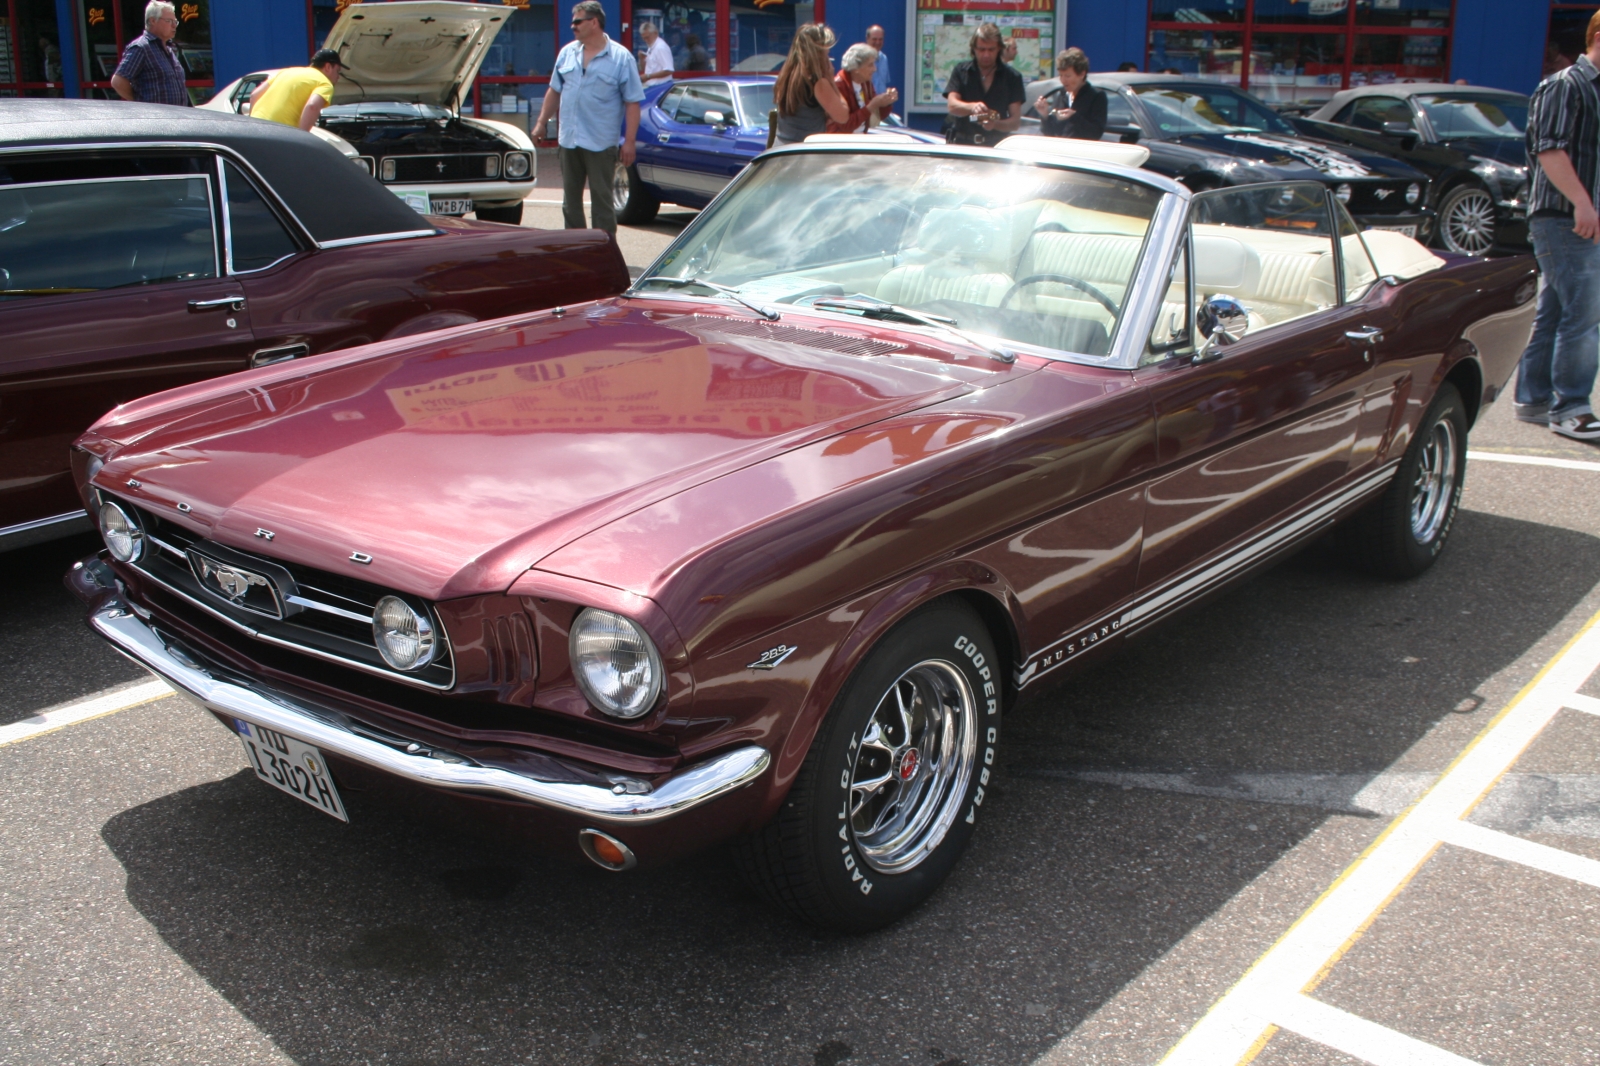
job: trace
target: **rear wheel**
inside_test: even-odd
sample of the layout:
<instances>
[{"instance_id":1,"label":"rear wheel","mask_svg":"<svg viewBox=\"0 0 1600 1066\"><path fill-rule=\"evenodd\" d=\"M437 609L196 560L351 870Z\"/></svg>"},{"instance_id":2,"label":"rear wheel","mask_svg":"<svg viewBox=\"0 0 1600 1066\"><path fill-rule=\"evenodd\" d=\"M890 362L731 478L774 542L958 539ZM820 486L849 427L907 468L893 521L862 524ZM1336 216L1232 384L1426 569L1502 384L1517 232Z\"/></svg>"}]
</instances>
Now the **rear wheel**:
<instances>
[{"instance_id":1,"label":"rear wheel","mask_svg":"<svg viewBox=\"0 0 1600 1066\"><path fill-rule=\"evenodd\" d=\"M523 213L523 203L519 201L511 205L494 207L483 206L475 208L475 215L479 220L520 226Z\"/></svg>"},{"instance_id":2,"label":"rear wheel","mask_svg":"<svg viewBox=\"0 0 1600 1066\"><path fill-rule=\"evenodd\" d=\"M1467 422L1463 402L1452 384L1443 384L1402 460L1396 476L1382 496L1350 520L1346 535L1360 565L1384 577L1405 578L1416 576L1428 569L1443 549L1456 516L1464 482L1466 459Z\"/></svg>"},{"instance_id":3,"label":"rear wheel","mask_svg":"<svg viewBox=\"0 0 1600 1066\"><path fill-rule=\"evenodd\" d=\"M613 184L613 204L618 224L635 225L645 224L655 219L661 204L644 187L636 166L626 165L619 161L615 165Z\"/></svg>"},{"instance_id":4,"label":"rear wheel","mask_svg":"<svg viewBox=\"0 0 1600 1066\"><path fill-rule=\"evenodd\" d=\"M1486 191L1479 187L1470 185L1456 188L1446 195L1438 211L1439 242L1448 250L1468 255L1485 255L1494 247L1496 223L1494 201Z\"/></svg>"},{"instance_id":5,"label":"rear wheel","mask_svg":"<svg viewBox=\"0 0 1600 1066\"><path fill-rule=\"evenodd\" d=\"M914 909L938 888L968 846L991 774L998 739L1000 674L992 642L978 615L956 601L942 601L917 612L879 641L840 693L813 744L784 804L771 823L735 847L740 869L755 890L773 904L816 926L844 931L864 931L887 925Z\"/></svg>"}]
</instances>

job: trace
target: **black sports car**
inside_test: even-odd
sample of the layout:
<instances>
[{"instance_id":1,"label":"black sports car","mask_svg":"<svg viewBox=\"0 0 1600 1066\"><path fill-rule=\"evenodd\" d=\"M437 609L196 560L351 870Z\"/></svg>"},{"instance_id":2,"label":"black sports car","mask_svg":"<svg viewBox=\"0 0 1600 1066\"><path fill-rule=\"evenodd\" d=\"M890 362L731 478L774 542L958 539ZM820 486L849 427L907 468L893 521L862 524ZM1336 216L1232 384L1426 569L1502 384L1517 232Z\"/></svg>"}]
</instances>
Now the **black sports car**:
<instances>
[{"instance_id":1,"label":"black sports car","mask_svg":"<svg viewBox=\"0 0 1600 1066\"><path fill-rule=\"evenodd\" d=\"M1108 100L1107 139L1142 144L1152 153L1144 167L1172 177L1195 190L1270 181L1315 180L1329 185L1362 227L1395 230L1425 241L1432 234L1433 214L1428 205L1428 179L1419 169L1381 152L1304 138L1289 121L1249 94L1226 85L1173 75L1126 73L1091 74L1091 83L1106 91ZM1036 97L1060 86L1052 79L1030 84L1024 114L1033 116Z\"/></svg>"},{"instance_id":2,"label":"black sports car","mask_svg":"<svg viewBox=\"0 0 1600 1066\"><path fill-rule=\"evenodd\" d=\"M1352 148L1383 152L1416 167L1431 178L1429 204L1437 216L1437 243L1445 249L1466 254L1485 254L1495 250L1522 252L1528 251L1526 210L1527 160L1524 136L1529 100L1526 95L1507 91L1433 83L1369 86L1341 92L1306 117L1289 119L1303 134Z\"/></svg>"}]
</instances>

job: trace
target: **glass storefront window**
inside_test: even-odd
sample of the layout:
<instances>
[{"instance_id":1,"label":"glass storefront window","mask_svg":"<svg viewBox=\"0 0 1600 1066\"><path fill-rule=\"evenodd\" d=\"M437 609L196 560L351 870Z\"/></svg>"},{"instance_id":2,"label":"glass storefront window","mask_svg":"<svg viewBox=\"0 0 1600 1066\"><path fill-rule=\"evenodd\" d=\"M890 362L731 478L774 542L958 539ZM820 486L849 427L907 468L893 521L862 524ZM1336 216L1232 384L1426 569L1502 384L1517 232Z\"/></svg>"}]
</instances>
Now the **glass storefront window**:
<instances>
[{"instance_id":1,"label":"glass storefront window","mask_svg":"<svg viewBox=\"0 0 1600 1066\"><path fill-rule=\"evenodd\" d=\"M1254 20L1256 24L1279 25L1299 25L1344 28L1348 20L1348 9L1346 0L1256 0L1254 8Z\"/></svg>"},{"instance_id":2,"label":"glass storefront window","mask_svg":"<svg viewBox=\"0 0 1600 1066\"><path fill-rule=\"evenodd\" d=\"M80 56L85 95L111 97L115 95L107 85L118 64L122 48L143 34L145 0L79 0L77 11L82 51ZM213 84L213 58L209 14L210 0L172 0L179 23L174 41L189 87L190 96L197 104L210 97Z\"/></svg>"},{"instance_id":3,"label":"glass storefront window","mask_svg":"<svg viewBox=\"0 0 1600 1066\"><path fill-rule=\"evenodd\" d=\"M1356 10L1357 25L1420 28L1444 28L1448 26L1451 15L1451 6L1448 0L1374 0L1372 4L1358 3Z\"/></svg>"},{"instance_id":4,"label":"glass storefront window","mask_svg":"<svg viewBox=\"0 0 1600 1066\"><path fill-rule=\"evenodd\" d=\"M656 23L673 53L675 69L679 71L714 71L718 69L716 51L717 47L716 0L676 0L660 9L635 7L635 21L646 20Z\"/></svg>"},{"instance_id":5,"label":"glass storefront window","mask_svg":"<svg viewBox=\"0 0 1600 1066\"><path fill-rule=\"evenodd\" d=\"M813 21L814 4L783 0L779 3L739 0L729 5L729 70L736 72L768 73L776 71L786 59L797 24Z\"/></svg>"},{"instance_id":6,"label":"glass storefront window","mask_svg":"<svg viewBox=\"0 0 1600 1066\"><path fill-rule=\"evenodd\" d=\"M1346 35L1342 33L1304 34L1267 33L1258 32L1253 35L1249 88L1252 93L1271 104L1309 103L1327 100L1341 88L1344 68Z\"/></svg>"},{"instance_id":7,"label":"glass storefront window","mask_svg":"<svg viewBox=\"0 0 1600 1066\"><path fill-rule=\"evenodd\" d=\"M1246 6L1245 0L1152 0L1150 17L1152 21L1240 23L1245 22Z\"/></svg>"},{"instance_id":8,"label":"glass storefront window","mask_svg":"<svg viewBox=\"0 0 1600 1066\"><path fill-rule=\"evenodd\" d=\"M1447 81L1446 38L1441 36L1421 35L1358 35L1350 78L1352 86L1412 81L1439 82Z\"/></svg>"},{"instance_id":9,"label":"glass storefront window","mask_svg":"<svg viewBox=\"0 0 1600 1066\"><path fill-rule=\"evenodd\" d=\"M1170 72L1216 79L1231 84L1239 84L1241 79L1243 35L1235 31L1219 32L1208 30L1151 30L1148 69L1154 72Z\"/></svg>"}]
</instances>

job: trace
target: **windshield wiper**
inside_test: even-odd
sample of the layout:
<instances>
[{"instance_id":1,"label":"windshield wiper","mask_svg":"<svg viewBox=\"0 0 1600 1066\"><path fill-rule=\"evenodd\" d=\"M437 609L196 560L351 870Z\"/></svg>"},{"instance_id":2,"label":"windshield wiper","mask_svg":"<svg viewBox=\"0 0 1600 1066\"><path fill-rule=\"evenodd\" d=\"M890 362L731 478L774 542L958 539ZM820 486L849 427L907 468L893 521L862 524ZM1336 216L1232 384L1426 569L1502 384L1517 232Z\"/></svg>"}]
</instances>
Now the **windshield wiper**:
<instances>
[{"instance_id":1,"label":"windshield wiper","mask_svg":"<svg viewBox=\"0 0 1600 1066\"><path fill-rule=\"evenodd\" d=\"M812 301L810 306L821 309L855 312L863 317L881 320L893 319L920 324L944 330L960 338L998 362L1009 364L1016 362L1016 353L1002 346L991 344L960 328L957 320L943 316L929 314L860 294L847 298L823 298Z\"/></svg>"},{"instance_id":2,"label":"windshield wiper","mask_svg":"<svg viewBox=\"0 0 1600 1066\"><path fill-rule=\"evenodd\" d=\"M727 296L751 310L767 321L777 322L781 317L779 313L769 308L754 303L742 296L736 288L698 278L673 278L658 276L653 276L639 281L622 295L627 296L633 294L638 286L654 283L676 288L698 285Z\"/></svg>"}]
</instances>

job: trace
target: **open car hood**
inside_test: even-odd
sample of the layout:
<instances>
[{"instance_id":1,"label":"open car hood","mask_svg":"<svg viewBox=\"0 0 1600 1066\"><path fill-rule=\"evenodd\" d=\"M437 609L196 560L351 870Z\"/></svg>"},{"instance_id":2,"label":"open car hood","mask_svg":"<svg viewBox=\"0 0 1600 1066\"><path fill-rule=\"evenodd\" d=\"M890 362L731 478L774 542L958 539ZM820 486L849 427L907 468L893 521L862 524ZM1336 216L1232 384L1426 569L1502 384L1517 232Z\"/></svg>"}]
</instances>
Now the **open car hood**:
<instances>
[{"instance_id":1,"label":"open car hood","mask_svg":"<svg viewBox=\"0 0 1600 1066\"><path fill-rule=\"evenodd\" d=\"M488 48L515 10L510 7L443 0L401 0L385 3L353 3L346 7L326 39L325 47L337 50L347 68L335 88L334 104L350 104L365 101L397 101L430 104L458 112L460 99L477 74Z\"/></svg>"}]
</instances>

